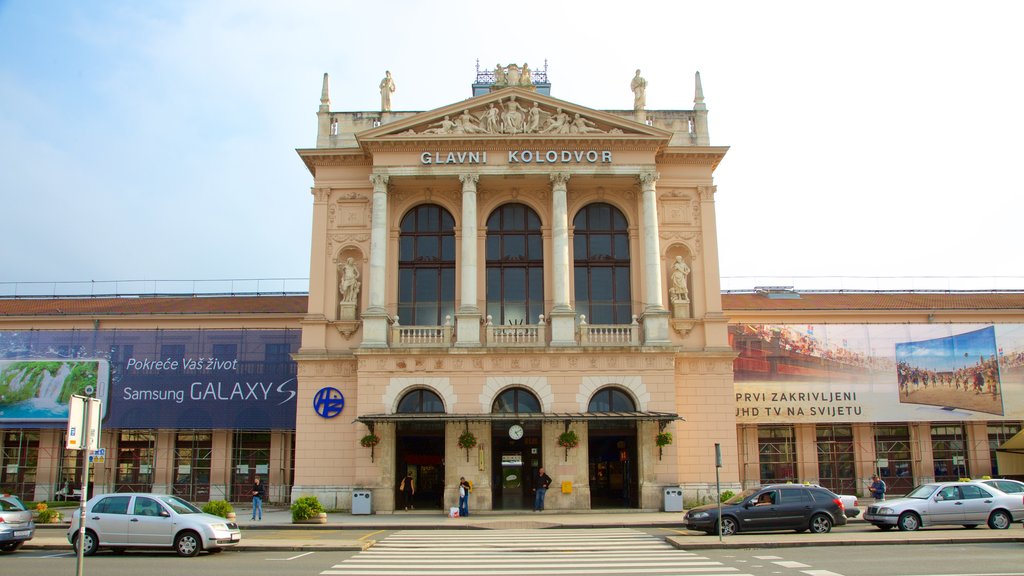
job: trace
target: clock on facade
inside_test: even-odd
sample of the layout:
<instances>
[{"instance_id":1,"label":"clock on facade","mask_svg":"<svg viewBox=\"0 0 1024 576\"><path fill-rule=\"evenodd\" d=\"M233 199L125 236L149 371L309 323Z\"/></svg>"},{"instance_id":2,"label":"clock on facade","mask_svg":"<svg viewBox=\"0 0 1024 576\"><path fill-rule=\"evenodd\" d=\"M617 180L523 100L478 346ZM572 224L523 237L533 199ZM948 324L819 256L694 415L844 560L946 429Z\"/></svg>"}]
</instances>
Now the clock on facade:
<instances>
[{"instance_id":1,"label":"clock on facade","mask_svg":"<svg viewBox=\"0 0 1024 576\"><path fill-rule=\"evenodd\" d=\"M524 431L522 427L518 424L513 424L509 429L508 433L511 439L517 440L523 437Z\"/></svg>"}]
</instances>

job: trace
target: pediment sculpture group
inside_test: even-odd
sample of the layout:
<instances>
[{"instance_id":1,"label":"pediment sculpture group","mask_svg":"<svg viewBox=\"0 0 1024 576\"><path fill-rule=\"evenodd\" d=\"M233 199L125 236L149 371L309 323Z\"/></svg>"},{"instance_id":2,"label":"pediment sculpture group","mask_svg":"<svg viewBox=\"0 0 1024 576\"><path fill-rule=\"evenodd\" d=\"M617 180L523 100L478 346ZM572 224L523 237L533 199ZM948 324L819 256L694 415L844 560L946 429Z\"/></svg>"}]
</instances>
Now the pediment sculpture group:
<instances>
[{"instance_id":1,"label":"pediment sculpture group","mask_svg":"<svg viewBox=\"0 0 1024 576\"><path fill-rule=\"evenodd\" d=\"M616 128L606 131L597 127L594 122L576 113L571 116L559 107L550 112L545 110L535 101L530 108L525 108L517 99L515 94L500 100L475 114L468 109L457 115L448 115L419 132L414 129L410 129L402 134L452 134L456 135L495 134L587 134L598 133L621 134L621 130Z\"/></svg>"}]
</instances>

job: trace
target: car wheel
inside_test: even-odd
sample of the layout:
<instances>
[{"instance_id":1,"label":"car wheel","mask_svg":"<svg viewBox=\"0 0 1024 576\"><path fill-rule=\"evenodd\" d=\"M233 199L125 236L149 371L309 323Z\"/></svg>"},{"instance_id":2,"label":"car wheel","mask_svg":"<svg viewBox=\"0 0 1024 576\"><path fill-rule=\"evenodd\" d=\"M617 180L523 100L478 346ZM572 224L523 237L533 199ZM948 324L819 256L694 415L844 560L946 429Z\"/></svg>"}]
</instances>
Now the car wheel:
<instances>
[{"instance_id":1,"label":"car wheel","mask_svg":"<svg viewBox=\"0 0 1024 576\"><path fill-rule=\"evenodd\" d=\"M84 539L83 556L91 556L95 554L98 548L98 540L94 532L90 530L85 530ZM75 533L73 547L77 552L78 548L78 544L79 534Z\"/></svg>"},{"instance_id":2,"label":"car wheel","mask_svg":"<svg viewBox=\"0 0 1024 576\"><path fill-rule=\"evenodd\" d=\"M914 512L905 512L898 517L898 526L901 531L916 531L920 526L921 520Z\"/></svg>"},{"instance_id":3,"label":"car wheel","mask_svg":"<svg viewBox=\"0 0 1024 576\"><path fill-rule=\"evenodd\" d=\"M201 540L198 534L192 531L185 531L178 535L175 541L175 550L179 556L188 557L196 556L202 548Z\"/></svg>"},{"instance_id":4,"label":"car wheel","mask_svg":"<svg viewBox=\"0 0 1024 576\"><path fill-rule=\"evenodd\" d=\"M894 527L892 525L884 524L881 525L877 525L878 528L882 531L887 531L893 528Z\"/></svg>"},{"instance_id":5,"label":"car wheel","mask_svg":"<svg viewBox=\"0 0 1024 576\"><path fill-rule=\"evenodd\" d=\"M992 512L988 520L988 526L992 529L1007 529L1012 525L1012 520L1007 512L1000 510Z\"/></svg>"},{"instance_id":6,"label":"car wheel","mask_svg":"<svg viewBox=\"0 0 1024 576\"><path fill-rule=\"evenodd\" d=\"M726 536L734 535L738 530L738 526L735 519L727 516L721 519L720 523L721 527L721 535Z\"/></svg>"},{"instance_id":7,"label":"car wheel","mask_svg":"<svg viewBox=\"0 0 1024 576\"><path fill-rule=\"evenodd\" d=\"M826 514L818 514L811 518L809 526L812 533L822 534L830 532L832 528L832 520Z\"/></svg>"},{"instance_id":8,"label":"car wheel","mask_svg":"<svg viewBox=\"0 0 1024 576\"><path fill-rule=\"evenodd\" d=\"M16 542L9 542L0 544L0 552L7 553L11 553L19 549L22 545L24 541L18 541Z\"/></svg>"}]
</instances>

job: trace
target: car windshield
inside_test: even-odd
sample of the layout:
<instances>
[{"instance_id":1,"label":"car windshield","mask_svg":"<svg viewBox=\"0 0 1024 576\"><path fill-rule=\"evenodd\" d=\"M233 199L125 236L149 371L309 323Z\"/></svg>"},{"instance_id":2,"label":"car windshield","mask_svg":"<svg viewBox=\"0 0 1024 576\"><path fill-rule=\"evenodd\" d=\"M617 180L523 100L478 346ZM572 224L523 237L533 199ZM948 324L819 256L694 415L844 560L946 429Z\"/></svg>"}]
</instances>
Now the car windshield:
<instances>
[{"instance_id":1,"label":"car windshield","mask_svg":"<svg viewBox=\"0 0 1024 576\"><path fill-rule=\"evenodd\" d=\"M908 498L923 499L927 499L939 489L941 485L933 484L925 484L915 488L905 496Z\"/></svg>"},{"instance_id":2,"label":"car windshield","mask_svg":"<svg viewBox=\"0 0 1024 576\"><path fill-rule=\"evenodd\" d=\"M0 511L23 511L27 509L17 496L10 495L12 496L3 496L0 500Z\"/></svg>"},{"instance_id":3,"label":"car windshield","mask_svg":"<svg viewBox=\"0 0 1024 576\"><path fill-rule=\"evenodd\" d=\"M742 502L751 496L759 491L758 489L747 489L723 502L723 504L738 504Z\"/></svg>"},{"instance_id":4,"label":"car windshield","mask_svg":"<svg viewBox=\"0 0 1024 576\"><path fill-rule=\"evenodd\" d=\"M190 503L177 497L171 496L166 496L159 499L167 505L178 514L197 514L202 513L202 511Z\"/></svg>"}]
</instances>

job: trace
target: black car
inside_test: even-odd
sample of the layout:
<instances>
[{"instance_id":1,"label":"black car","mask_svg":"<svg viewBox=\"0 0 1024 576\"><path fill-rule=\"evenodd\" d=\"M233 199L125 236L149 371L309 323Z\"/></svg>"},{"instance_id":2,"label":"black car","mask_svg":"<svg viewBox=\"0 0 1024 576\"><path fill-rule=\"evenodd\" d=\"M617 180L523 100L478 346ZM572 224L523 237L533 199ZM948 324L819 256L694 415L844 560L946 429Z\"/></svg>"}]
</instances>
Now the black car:
<instances>
[{"instance_id":1,"label":"black car","mask_svg":"<svg viewBox=\"0 0 1024 576\"><path fill-rule=\"evenodd\" d=\"M755 489L748 489L723 503L721 509L721 531L723 535L731 535L738 532L751 531L794 530L798 532L809 530L816 533L828 533L834 525L845 525L847 520L842 502L838 496L825 488L807 485L786 484L765 486ZM685 514L686 529L702 531L710 535L718 533L718 504L708 504L690 510Z\"/></svg>"}]
</instances>

